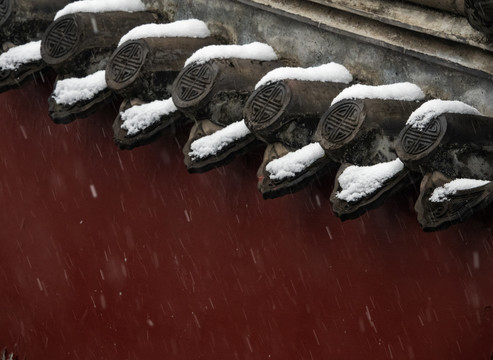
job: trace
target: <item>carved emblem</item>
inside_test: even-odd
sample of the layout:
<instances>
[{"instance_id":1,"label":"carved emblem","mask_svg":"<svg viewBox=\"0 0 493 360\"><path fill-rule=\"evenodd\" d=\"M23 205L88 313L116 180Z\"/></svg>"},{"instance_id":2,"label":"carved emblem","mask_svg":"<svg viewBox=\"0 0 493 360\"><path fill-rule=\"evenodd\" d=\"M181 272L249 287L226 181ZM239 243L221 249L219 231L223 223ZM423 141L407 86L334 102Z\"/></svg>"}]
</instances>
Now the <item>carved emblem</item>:
<instances>
[{"instance_id":1,"label":"carved emblem","mask_svg":"<svg viewBox=\"0 0 493 360\"><path fill-rule=\"evenodd\" d=\"M10 76L11 72L10 70L3 70L1 71L0 72L0 82L5 81Z\"/></svg>"},{"instance_id":2,"label":"carved emblem","mask_svg":"<svg viewBox=\"0 0 493 360\"><path fill-rule=\"evenodd\" d=\"M124 46L118 51L111 64L110 73L111 79L117 83L122 83L129 80L131 78L139 71L145 60L144 54L143 47L140 43L136 42L132 42Z\"/></svg>"},{"instance_id":3,"label":"carved emblem","mask_svg":"<svg viewBox=\"0 0 493 360\"><path fill-rule=\"evenodd\" d=\"M331 111L326 116L322 121L324 122L322 133L322 137L329 142L336 143L341 142L348 138L356 129L360 121L361 108L357 103L346 101L338 105Z\"/></svg>"},{"instance_id":4,"label":"carved emblem","mask_svg":"<svg viewBox=\"0 0 493 360\"><path fill-rule=\"evenodd\" d=\"M455 218L459 219L461 216L465 215L474 208L482 196L484 191L481 189L478 190L460 194L451 195L448 200L441 202L432 202L428 200L426 201L425 214L428 213L428 217L435 222L439 222L440 219Z\"/></svg>"},{"instance_id":5,"label":"carved emblem","mask_svg":"<svg viewBox=\"0 0 493 360\"><path fill-rule=\"evenodd\" d=\"M429 213L431 218L434 219L440 219L446 215L448 211L448 204L445 203L447 202L428 202L429 208Z\"/></svg>"},{"instance_id":6,"label":"carved emblem","mask_svg":"<svg viewBox=\"0 0 493 360\"><path fill-rule=\"evenodd\" d=\"M250 105L250 115L251 113L250 121L256 124L263 124L270 121L278 115L282 110L283 106L288 100L286 86L281 82L276 82L263 87L256 95Z\"/></svg>"},{"instance_id":7,"label":"carved emblem","mask_svg":"<svg viewBox=\"0 0 493 360\"><path fill-rule=\"evenodd\" d=\"M2 23L7 20L10 15L11 11L11 0L0 0L0 23Z\"/></svg>"},{"instance_id":8,"label":"carved emblem","mask_svg":"<svg viewBox=\"0 0 493 360\"><path fill-rule=\"evenodd\" d=\"M413 155L419 155L427 150L436 142L440 135L441 131L441 126L439 120L435 118L427 124L425 128L421 130L413 127L408 127L408 128L403 135L401 141L403 148L408 154Z\"/></svg>"},{"instance_id":9,"label":"carved emblem","mask_svg":"<svg viewBox=\"0 0 493 360\"><path fill-rule=\"evenodd\" d=\"M45 48L48 54L53 58L59 58L64 56L70 52L73 48L77 41L78 37L78 26L74 18L68 18L62 20L55 24L48 34L47 33Z\"/></svg>"},{"instance_id":10,"label":"carved emblem","mask_svg":"<svg viewBox=\"0 0 493 360\"><path fill-rule=\"evenodd\" d=\"M203 64L195 64L188 67L179 79L177 89L177 95L180 100L187 102L195 100L205 93L209 92L212 87L214 78L214 72L212 67L208 62Z\"/></svg>"}]
</instances>

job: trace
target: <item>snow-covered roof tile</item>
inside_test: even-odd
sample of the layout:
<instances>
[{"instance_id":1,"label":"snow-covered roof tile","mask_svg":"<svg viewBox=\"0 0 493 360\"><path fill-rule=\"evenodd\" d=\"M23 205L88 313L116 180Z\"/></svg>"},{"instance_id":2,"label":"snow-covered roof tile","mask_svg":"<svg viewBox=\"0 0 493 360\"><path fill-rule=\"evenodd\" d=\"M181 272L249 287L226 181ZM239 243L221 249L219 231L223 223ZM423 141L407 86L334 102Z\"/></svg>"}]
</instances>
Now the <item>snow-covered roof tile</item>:
<instances>
[{"instance_id":1,"label":"snow-covered roof tile","mask_svg":"<svg viewBox=\"0 0 493 360\"><path fill-rule=\"evenodd\" d=\"M89 100L99 93L107 88L105 77L105 71L102 70L82 78L68 78L63 80L57 81L56 86L53 93L53 97L57 104L71 105L84 100Z\"/></svg>"},{"instance_id":2,"label":"snow-covered roof tile","mask_svg":"<svg viewBox=\"0 0 493 360\"><path fill-rule=\"evenodd\" d=\"M275 69L266 74L255 86L256 89L263 85L273 82L288 79L307 81L334 82L341 83L350 83L353 79L351 73L342 65L331 62L332 63L324 64L319 66L306 68L296 67L283 67Z\"/></svg>"},{"instance_id":3,"label":"snow-covered roof tile","mask_svg":"<svg viewBox=\"0 0 493 360\"><path fill-rule=\"evenodd\" d=\"M393 177L404 169L404 165L398 158L392 161L371 166L350 166L344 170L342 174L338 177L339 184L342 190L336 193L336 197L347 202L355 202L365 197L374 193L383 186L385 182Z\"/></svg>"},{"instance_id":4,"label":"snow-covered roof tile","mask_svg":"<svg viewBox=\"0 0 493 360\"><path fill-rule=\"evenodd\" d=\"M126 130L128 135L134 135L147 128L158 121L162 117L170 114L178 110L174 104L171 98L164 100L158 100L142 105L133 106L121 113L121 118L123 122L121 126L122 129Z\"/></svg>"},{"instance_id":5,"label":"snow-covered roof tile","mask_svg":"<svg viewBox=\"0 0 493 360\"><path fill-rule=\"evenodd\" d=\"M67 5L62 9L57 12L54 19L55 20L65 15L81 12L88 12L97 13L115 11L124 11L129 12L144 11L145 7L144 3L140 0L84 0L80 1L76 1Z\"/></svg>"},{"instance_id":6,"label":"snow-covered roof tile","mask_svg":"<svg viewBox=\"0 0 493 360\"><path fill-rule=\"evenodd\" d=\"M41 41L34 41L26 44L14 47L5 52L0 55L0 70L15 70L19 68L19 66L35 61L39 61L42 59L40 50L41 46Z\"/></svg>"},{"instance_id":7,"label":"snow-covered roof tile","mask_svg":"<svg viewBox=\"0 0 493 360\"><path fill-rule=\"evenodd\" d=\"M168 37L179 37L202 38L210 36L211 34L206 24L202 21L195 19L191 19L187 20L183 20L165 24L147 24L139 26L131 30L120 39L119 46L125 42L131 40L135 40L144 38L157 37L165 38Z\"/></svg>"},{"instance_id":8,"label":"snow-covered roof tile","mask_svg":"<svg viewBox=\"0 0 493 360\"><path fill-rule=\"evenodd\" d=\"M406 124L419 129L423 129L429 121L443 114L448 113L468 114L475 115L482 115L476 108L459 101L446 101L438 99L432 100L425 103L411 114Z\"/></svg>"},{"instance_id":9,"label":"snow-covered roof tile","mask_svg":"<svg viewBox=\"0 0 493 360\"><path fill-rule=\"evenodd\" d=\"M246 59L262 61L270 61L278 59L276 54L273 48L265 43L255 42L245 45L212 45L202 48L197 51L185 62L185 67L193 63L203 63L213 59L227 59L229 58Z\"/></svg>"},{"instance_id":10,"label":"snow-covered roof tile","mask_svg":"<svg viewBox=\"0 0 493 360\"><path fill-rule=\"evenodd\" d=\"M399 83L376 86L357 84L343 90L338 96L334 98L331 105L343 100L360 99L376 99L391 100L412 101L423 100L425 96L424 92L416 85L408 82Z\"/></svg>"},{"instance_id":11,"label":"snow-covered roof tile","mask_svg":"<svg viewBox=\"0 0 493 360\"><path fill-rule=\"evenodd\" d=\"M224 148L236 141L246 136L252 132L246 127L244 120L241 120L230 125L212 134L196 140L191 144L189 155L192 159L201 159L215 155Z\"/></svg>"},{"instance_id":12,"label":"snow-covered roof tile","mask_svg":"<svg viewBox=\"0 0 493 360\"><path fill-rule=\"evenodd\" d=\"M483 186L491 182L485 180L467 179L463 178L461 179L456 179L439 187L435 188L432 194L429 199L432 202L442 202L449 200L448 196L456 194L458 190L459 191L468 190Z\"/></svg>"},{"instance_id":13,"label":"snow-covered roof tile","mask_svg":"<svg viewBox=\"0 0 493 360\"><path fill-rule=\"evenodd\" d=\"M266 165L266 170L269 174L269 178L273 180L281 180L293 177L302 172L318 160L324 157L325 152L319 143L311 143L298 150L289 153L277 159L273 160Z\"/></svg>"}]
</instances>

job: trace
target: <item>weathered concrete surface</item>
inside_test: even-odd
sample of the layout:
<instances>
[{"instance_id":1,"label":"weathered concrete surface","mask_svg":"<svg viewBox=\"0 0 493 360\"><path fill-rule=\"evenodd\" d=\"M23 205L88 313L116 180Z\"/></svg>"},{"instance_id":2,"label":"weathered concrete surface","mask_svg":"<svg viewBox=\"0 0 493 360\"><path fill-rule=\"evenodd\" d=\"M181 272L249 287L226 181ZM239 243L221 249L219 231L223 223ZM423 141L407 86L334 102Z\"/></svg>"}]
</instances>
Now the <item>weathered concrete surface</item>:
<instances>
[{"instance_id":1,"label":"weathered concrete surface","mask_svg":"<svg viewBox=\"0 0 493 360\"><path fill-rule=\"evenodd\" d=\"M491 50L491 44L482 33L470 26L466 18L462 16L457 16L457 11L452 9L463 9L459 12L464 14L464 6L463 1L457 0L460 4L453 5L454 0L449 0L444 3L436 2L436 0L424 0L410 1L419 4L427 3L430 7L392 0L308 0L310 1L375 20L387 24L440 38ZM439 8L446 9L450 11L440 11Z\"/></svg>"},{"instance_id":2,"label":"weathered concrete surface","mask_svg":"<svg viewBox=\"0 0 493 360\"><path fill-rule=\"evenodd\" d=\"M415 3L435 8L443 10L448 11L454 12L462 14L464 13L464 0L406 0L409 2Z\"/></svg>"},{"instance_id":3,"label":"weathered concrete surface","mask_svg":"<svg viewBox=\"0 0 493 360\"><path fill-rule=\"evenodd\" d=\"M246 43L254 41L263 41L274 47L280 56L293 59L303 66L310 66L332 61L340 63L347 67L358 81L377 85L405 81L415 82L430 96L445 99L461 100L474 106L487 115L493 115L493 52L478 47L450 41L401 28L378 21L310 2L251 0L149 0L148 4L171 12L175 19L198 18L207 22L213 30L227 34L233 43Z\"/></svg>"}]
</instances>

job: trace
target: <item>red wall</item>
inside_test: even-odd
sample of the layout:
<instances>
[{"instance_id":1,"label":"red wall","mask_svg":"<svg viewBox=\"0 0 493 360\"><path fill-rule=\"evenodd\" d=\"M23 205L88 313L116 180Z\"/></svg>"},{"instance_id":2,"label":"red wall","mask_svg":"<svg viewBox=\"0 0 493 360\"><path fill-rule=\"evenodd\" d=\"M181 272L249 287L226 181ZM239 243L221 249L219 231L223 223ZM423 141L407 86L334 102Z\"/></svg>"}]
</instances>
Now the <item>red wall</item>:
<instances>
[{"instance_id":1,"label":"red wall","mask_svg":"<svg viewBox=\"0 0 493 360\"><path fill-rule=\"evenodd\" d=\"M490 359L493 348L493 268L491 218L487 213L440 233L425 234L419 228L413 208L416 195L413 189L390 200L387 204L357 220L343 223L332 214L328 199L333 181L333 174L297 194L264 202L256 188L256 170L261 161L262 151L236 159L232 164L206 174L189 175L184 167L181 149L188 135L188 128L168 135L152 145L129 152L120 151L113 145L111 125L117 111L111 106L92 117L65 126L54 125L48 117L46 101L52 84L41 83L0 95L0 350L4 345L26 359L445 359Z\"/></svg>"}]
</instances>

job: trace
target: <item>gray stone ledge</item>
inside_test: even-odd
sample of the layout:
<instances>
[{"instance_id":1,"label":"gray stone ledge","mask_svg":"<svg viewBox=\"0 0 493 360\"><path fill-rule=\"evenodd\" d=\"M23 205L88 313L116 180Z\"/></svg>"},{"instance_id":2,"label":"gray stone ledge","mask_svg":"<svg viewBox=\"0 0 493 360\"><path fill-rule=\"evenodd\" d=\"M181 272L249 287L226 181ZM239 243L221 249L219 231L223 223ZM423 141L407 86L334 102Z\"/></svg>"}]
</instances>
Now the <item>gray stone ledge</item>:
<instances>
[{"instance_id":1,"label":"gray stone ledge","mask_svg":"<svg viewBox=\"0 0 493 360\"><path fill-rule=\"evenodd\" d=\"M443 39L477 47L489 51L493 51L493 43L487 39L485 35L471 27L466 18L450 12L440 11L436 9L428 8L414 4L400 2L393 0L308 0L313 2L348 12L382 22L387 24ZM427 1L416 1L419 3L436 3L436 1L429 0ZM452 11L454 6L450 5ZM445 7L443 3L441 7Z\"/></svg>"}]
</instances>

